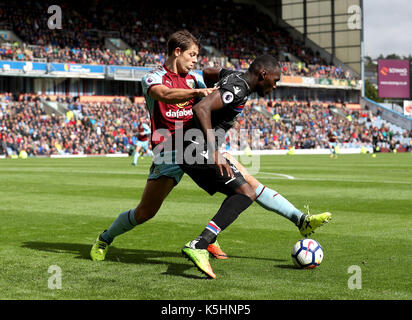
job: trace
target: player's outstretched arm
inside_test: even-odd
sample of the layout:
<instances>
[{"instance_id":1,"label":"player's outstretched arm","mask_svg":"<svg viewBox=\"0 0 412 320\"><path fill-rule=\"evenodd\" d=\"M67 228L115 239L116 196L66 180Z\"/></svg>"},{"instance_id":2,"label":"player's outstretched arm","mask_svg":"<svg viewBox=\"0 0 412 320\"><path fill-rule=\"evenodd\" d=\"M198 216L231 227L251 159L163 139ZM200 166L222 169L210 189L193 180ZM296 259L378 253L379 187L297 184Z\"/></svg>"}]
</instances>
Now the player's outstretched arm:
<instances>
[{"instance_id":1,"label":"player's outstretched arm","mask_svg":"<svg viewBox=\"0 0 412 320\"><path fill-rule=\"evenodd\" d=\"M216 90L215 88L190 89L170 88L164 85L157 85L152 87L151 87L148 93L150 97L156 100L166 103L170 104L174 104L184 102L194 98L202 98L207 96Z\"/></svg>"}]
</instances>

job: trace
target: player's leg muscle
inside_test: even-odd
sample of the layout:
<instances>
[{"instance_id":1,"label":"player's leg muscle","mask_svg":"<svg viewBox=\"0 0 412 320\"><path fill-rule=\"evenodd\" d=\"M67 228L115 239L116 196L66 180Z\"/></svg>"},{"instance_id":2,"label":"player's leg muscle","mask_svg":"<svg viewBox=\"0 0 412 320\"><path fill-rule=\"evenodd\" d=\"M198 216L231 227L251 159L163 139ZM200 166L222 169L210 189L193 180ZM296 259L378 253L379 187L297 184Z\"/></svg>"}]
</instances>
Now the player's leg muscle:
<instances>
[{"instance_id":1,"label":"player's leg muscle","mask_svg":"<svg viewBox=\"0 0 412 320\"><path fill-rule=\"evenodd\" d=\"M233 156L226 152L225 153L224 151L223 156L233 164L235 165L237 169L241 172L247 182L255 191L257 187L258 187L260 183L258 180L248 173L248 172Z\"/></svg>"},{"instance_id":2,"label":"player's leg muscle","mask_svg":"<svg viewBox=\"0 0 412 320\"><path fill-rule=\"evenodd\" d=\"M134 214L137 224L141 224L155 216L162 204L164 200L173 188L175 185L174 178L163 176L155 180L148 180L145 187L141 200L139 204L136 208Z\"/></svg>"},{"instance_id":3,"label":"player's leg muscle","mask_svg":"<svg viewBox=\"0 0 412 320\"><path fill-rule=\"evenodd\" d=\"M251 201L255 201L257 196L253 188L251 187L249 183L245 183L239 187L235 190L237 194L242 194L248 197Z\"/></svg>"}]
</instances>

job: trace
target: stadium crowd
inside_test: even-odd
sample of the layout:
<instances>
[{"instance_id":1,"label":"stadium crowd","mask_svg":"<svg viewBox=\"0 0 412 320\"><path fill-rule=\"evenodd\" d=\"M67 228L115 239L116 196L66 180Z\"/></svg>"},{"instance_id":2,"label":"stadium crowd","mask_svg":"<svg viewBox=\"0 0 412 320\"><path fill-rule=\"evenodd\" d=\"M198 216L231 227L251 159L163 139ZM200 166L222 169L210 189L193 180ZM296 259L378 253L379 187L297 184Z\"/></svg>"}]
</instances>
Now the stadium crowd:
<instances>
[{"instance_id":1,"label":"stadium crowd","mask_svg":"<svg viewBox=\"0 0 412 320\"><path fill-rule=\"evenodd\" d=\"M120 65L150 67L164 63L166 59L165 53L154 53L141 51L136 53L130 50L113 52L108 49L94 48L89 49L83 48L61 48L54 46L29 46L24 49L18 46L4 45L0 45L0 60L27 61L32 61L36 59L43 59L38 61L43 61L58 63L64 63L116 65ZM355 78L348 72L337 66L316 64L307 64L300 62L281 62L282 70L283 75L292 76L299 76L320 78L346 79L351 80ZM208 67L225 67L229 69L242 70L246 70L254 59L232 59L232 61L205 56L199 56L197 68L202 69Z\"/></svg>"},{"instance_id":2,"label":"stadium crowd","mask_svg":"<svg viewBox=\"0 0 412 320\"><path fill-rule=\"evenodd\" d=\"M382 125L379 129L373 126L374 117L371 112L365 111L350 110L343 107L346 117L339 112L336 112L337 108L334 104L315 102L311 103L302 101L290 101L274 102L273 107L268 108L273 117L268 117L253 108L257 105L265 105L264 101L254 100L249 108L245 108L244 114L239 122L235 125L234 130L247 129L249 133L257 129L261 138L256 149L310 149L329 148L329 133L334 132L338 138L338 144L344 148L351 148L372 147L378 141L382 150L398 148L402 148L406 151L412 151L412 132L405 132L401 135L391 131L388 125ZM374 139L374 132L379 132L379 140ZM251 135L249 135L249 145L253 145Z\"/></svg>"},{"instance_id":3,"label":"stadium crowd","mask_svg":"<svg viewBox=\"0 0 412 320\"><path fill-rule=\"evenodd\" d=\"M0 44L0 60L32 61L36 59L49 62L142 66L150 67L164 63L166 56L164 50L170 31L185 28L201 39L202 47L199 57L198 69L213 66L223 66L230 69L245 70L256 56L264 53L276 56L281 64L283 76L305 76L319 78L351 79L357 78L341 67L328 64L321 56L290 35L288 31L277 26L268 15L258 11L255 6L225 1L211 0L202 4L188 2L178 10L171 2L160 7L157 3L145 3L120 0L113 2L103 0L97 5L74 7L70 2L61 5L64 16L63 29L48 29L47 22L49 17L46 6L43 2L19 0L6 5L0 4L0 21L6 21L2 28L12 30L25 42L24 46L4 42ZM80 103L67 96L59 99L67 104L69 109L66 115L47 114L43 106L46 97L26 95L19 102L17 97L7 93L0 96L0 154L14 155L24 150L30 155L127 153L135 140L137 126L141 122L151 123L143 104L118 102L109 103ZM390 131L388 127L373 128L371 114L364 112L345 110L351 120L334 112L333 108L291 99L290 101L273 101L267 109L267 101L255 100L247 107L233 130L246 129L250 132L256 128L259 132L259 143L252 148L264 149L325 148L329 147L328 136L329 132L336 132L340 143L345 146L359 147L363 145L392 149L398 146L410 150L412 133L407 131L401 137ZM104 38L119 37L131 46L128 50L111 51L105 47ZM227 135L227 148L237 149L232 138L233 131ZM223 54L222 58L207 54L212 46ZM266 113L257 111L256 106L264 107ZM290 54L296 58L295 62L290 61Z\"/></svg>"},{"instance_id":4,"label":"stadium crowd","mask_svg":"<svg viewBox=\"0 0 412 320\"><path fill-rule=\"evenodd\" d=\"M202 47L199 58L198 68L217 65L239 70L247 68L252 60L258 55L265 53L275 55L282 63L285 75L296 75L317 77L354 78L347 72L343 72L342 68L330 65L321 58L320 54L305 46L303 42L293 39L287 31L275 25L269 16L260 12L252 5L234 3L230 1L209 1L200 5L188 2L184 9L178 9L169 4L161 8L155 3L139 3L120 0L114 3L102 1L99 6L85 6L81 8L65 4L61 6L65 19L65 26L61 29L49 29L47 25L48 18L46 5L28 0L23 7L17 2L10 5L0 7L0 21L3 17L9 22L4 28L12 29L27 45L23 47L7 44L0 45L0 60L27 60L40 59L50 62L142 66L151 66L164 62L166 57L165 44L171 30L186 28L201 39ZM105 48L104 38L109 36L108 32L112 32L129 44L130 48L114 52ZM226 57L222 59L210 56L205 49L212 46ZM289 53L302 62L289 62ZM28 5L31 9L28 13L25 9ZM174 19L177 15L181 19Z\"/></svg>"},{"instance_id":5,"label":"stadium crowd","mask_svg":"<svg viewBox=\"0 0 412 320\"><path fill-rule=\"evenodd\" d=\"M82 103L69 101L67 114L63 115L58 115L54 113L48 115L42 107L42 103L39 96L21 101L15 101L8 95L0 105L0 154L17 155L24 149L29 156L48 156L54 154L101 154L128 153L137 131L137 127L140 122L151 124L143 105L125 104L120 102L106 103Z\"/></svg>"},{"instance_id":6,"label":"stadium crowd","mask_svg":"<svg viewBox=\"0 0 412 320\"><path fill-rule=\"evenodd\" d=\"M18 155L23 150L30 156L49 156L53 154L103 154L128 153L136 138L138 125L142 122L150 125L149 116L143 104L118 101L110 103L81 103L71 98L66 100L68 110L65 115L47 114L42 106L44 97L27 95L22 97L20 102L9 92L0 98L0 154L9 156ZM328 133L332 131L336 132L341 147L352 147L371 146L377 143L383 148L402 148L406 151L411 151L412 132L405 132L401 135L395 134L386 126L377 129L371 125L372 117L369 112L353 111L345 110L350 118L344 117L334 112L333 106L325 107L319 104L296 101L283 102L274 101L272 107L267 107L267 101L252 100L250 105L246 106L243 113L235 127L227 134L226 149L235 150L240 148L234 144L233 134L245 128L249 134L249 145L254 149L290 149L329 148ZM253 144L252 131L257 129L259 133L258 145ZM257 106L265 107L267 114L255 110Z\"/></svg>"}]
</instances>

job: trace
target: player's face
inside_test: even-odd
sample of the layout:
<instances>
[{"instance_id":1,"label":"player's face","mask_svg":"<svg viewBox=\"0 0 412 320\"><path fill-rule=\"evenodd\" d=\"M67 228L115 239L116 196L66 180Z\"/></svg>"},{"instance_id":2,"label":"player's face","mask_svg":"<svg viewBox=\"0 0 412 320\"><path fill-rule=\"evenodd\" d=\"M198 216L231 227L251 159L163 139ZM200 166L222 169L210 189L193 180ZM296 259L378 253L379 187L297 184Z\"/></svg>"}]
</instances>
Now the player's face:
<instances>
[{"instance_id":1,"label":"player's face","mask_svg":"<svg viewBox=\"0 0 412 320\"><path fill-rule=\"evenodd\" d=\"M188 49L184 51L180 51L177 57L176 63L177 63L178 72L181 73L187 73L194 68L196 64L198 59L199 49L197 45L196 44L192 44L192 46Z\"/></svg>"},{"instance_id":2,"label":"player's face","mask_svg":"<svg viewBox=\"0 0 412 320\"><path fill-rule=\"evenodd\" d=\"M281 74L279 69L274 70L276 71L263 71L261 75L262 77L261 85L257 91L258 95L261 97L263 97L270 93L272 90L276 89L277 82L280 80Z\"/></svg>"}]
</instances>

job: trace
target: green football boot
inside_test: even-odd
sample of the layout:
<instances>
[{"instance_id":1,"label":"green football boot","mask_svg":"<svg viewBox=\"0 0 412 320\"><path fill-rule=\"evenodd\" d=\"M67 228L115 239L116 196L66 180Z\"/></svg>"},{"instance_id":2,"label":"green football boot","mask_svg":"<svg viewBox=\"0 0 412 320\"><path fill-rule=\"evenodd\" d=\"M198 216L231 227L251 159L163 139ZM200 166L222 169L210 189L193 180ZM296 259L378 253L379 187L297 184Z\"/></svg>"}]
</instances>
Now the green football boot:
<instances>
[{"instance_id":1,"label":"green football boot","mask_svg":"<svg viewBox=\"0 0 412 320\"><path fill-rule=\"evenodd\" d=\"M209 262L209 251L206 249L196 249L190 246L191 242L188 242L182 249L182 251L183 255L187 257L188 259L194 263L194 264L198 269L200 271L206 275L210 278L215 279L216 277Z\"/></svg>"},{"instance_id":2,"label":"green football boot","mask_svg":"<svg viewBox=\"0 0 412 320\"><path fill-rule=\"evenodd\" d=\"M100 237L98 237L92 247L90 252L90 256L93 261L101 261L105 260L106 254L108 250L109 246L109 244L104 241L101 240Z\"/></svg>"},{"instance_id":3,"label":"green football boot","mask_svg":"<svg viewBox=\"0 0 412 320\"><path fill-rule=\"evenodd\" d=\"M302 236L307 237L312 234L314 233L315 229L330 221L332 217L332 213L327 212L319 214L313 215L311 215L308 213L299 230Z\"/></svg>"}]
</instances>

